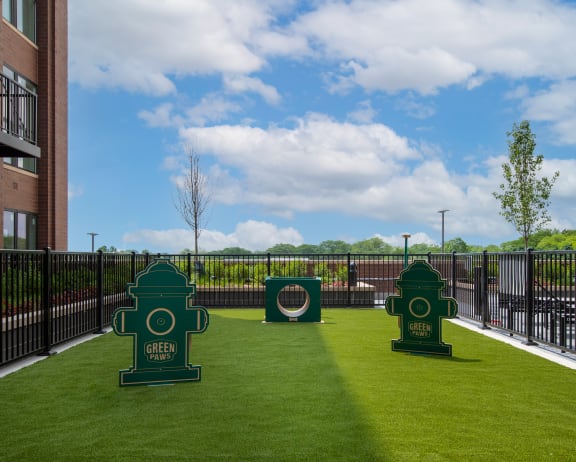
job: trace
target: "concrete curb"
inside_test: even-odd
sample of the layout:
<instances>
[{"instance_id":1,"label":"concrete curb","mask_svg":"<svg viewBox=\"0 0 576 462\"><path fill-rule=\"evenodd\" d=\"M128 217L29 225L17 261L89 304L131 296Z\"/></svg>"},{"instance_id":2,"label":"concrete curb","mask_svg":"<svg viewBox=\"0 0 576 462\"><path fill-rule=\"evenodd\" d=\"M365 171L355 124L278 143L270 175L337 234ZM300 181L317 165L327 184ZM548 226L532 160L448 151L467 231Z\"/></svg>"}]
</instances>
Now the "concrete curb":
<instances>
[{"instance_id":1,"label":"concrete curb","mask_svg":"<svg viewBox=\"0 0 576 462\"><path fill-rule=\"evenodd\" d=\"M32 356L21 359L0 368L0 379L12 373L41 361L49 357L50 356L46 356L32 355ZM51 353L55 354L60 353L68 349L95 338L97 334L86 334L82 336L65 343L55 346L51 349ZM110 328L104 328L104 334L113 330Z\"/></svg>"},{"instance_id":2,"label":"concrete curb","mask_svg":"<svg viewBox=\"0 0 576 462\"><path fill-rule=\"evenodd\" d=\"M495 328L483 329L477 324L460 318L450 319L448 320L457 325L510 345L558 364L571 369L576 370L576 355L569 353L562 353L551 348L539 344L535 345L525 345L523 337L510 336L508 332L499 330Z\"/></svg>"}]
</instances>

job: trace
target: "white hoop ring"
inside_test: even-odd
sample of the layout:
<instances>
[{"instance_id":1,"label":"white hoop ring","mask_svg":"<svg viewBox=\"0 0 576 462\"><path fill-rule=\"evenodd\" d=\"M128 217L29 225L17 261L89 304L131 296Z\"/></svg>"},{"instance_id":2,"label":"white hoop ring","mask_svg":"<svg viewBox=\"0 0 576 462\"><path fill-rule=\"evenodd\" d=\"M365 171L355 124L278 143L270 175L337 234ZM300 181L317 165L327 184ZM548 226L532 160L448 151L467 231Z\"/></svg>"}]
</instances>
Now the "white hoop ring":
<instances>
[{"instance_id":1,"label":"white hoop ring","mask_svg":"<svg viewBox=\"0 0 576 462\"><path fill-rule=\"evenodd\" d=\"M287 284L280 290L277 296L277 307L280 312L286 316L292 318L296 318L301 316L306 313L309 307L310 303L310 297L308 292L303 286L296 284ZM285 308L280 302L279 297L280 299L280 294L285 288L290 286L294 286L299 287L306 293L306 298L305 302L301 307L296 310L292 311Z\"/></svg>"}]
</instances>

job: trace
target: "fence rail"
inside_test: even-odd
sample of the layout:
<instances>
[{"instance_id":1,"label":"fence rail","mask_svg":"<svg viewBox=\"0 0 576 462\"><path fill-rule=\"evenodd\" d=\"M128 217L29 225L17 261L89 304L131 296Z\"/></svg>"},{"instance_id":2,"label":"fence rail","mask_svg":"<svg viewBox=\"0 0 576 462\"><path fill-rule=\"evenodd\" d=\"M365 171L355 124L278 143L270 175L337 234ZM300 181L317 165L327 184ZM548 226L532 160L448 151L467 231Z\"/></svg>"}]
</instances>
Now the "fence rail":
<instances>
[{"instance_id":1,"label":"fence rail","mask_svg":"<svg viewBox=\"0 0 576 462\"><path fill-rule=\"evenodd\" d=\"M2 304L0 335L0 365L34 354L48 354L53 346L85 334L102 332L110 323L113 311L120 306L131 306L132 301L126 294L126 285L156 257L168 258L197 284L196 304L211 308L238 307L265 308L264 282L267 276L286 277L318 276L322 278L321 305L325 307L382 307L387 297L395 292L395 282L404 266L404 256L399 254L273 255L167 255L57 252L47 249L43 251L16 251L0 250L0 297ZM446 283L443 295L454 297L459 303L459 316L476 321L486 328L495 327L526 338L526 343L537 342L556 347L563 351L576 352L575 314L576 251L537 252L528 251L519 253L438 254L410 255L408 260L425 259L440 272Z\"/></svg>"}]
</instances>

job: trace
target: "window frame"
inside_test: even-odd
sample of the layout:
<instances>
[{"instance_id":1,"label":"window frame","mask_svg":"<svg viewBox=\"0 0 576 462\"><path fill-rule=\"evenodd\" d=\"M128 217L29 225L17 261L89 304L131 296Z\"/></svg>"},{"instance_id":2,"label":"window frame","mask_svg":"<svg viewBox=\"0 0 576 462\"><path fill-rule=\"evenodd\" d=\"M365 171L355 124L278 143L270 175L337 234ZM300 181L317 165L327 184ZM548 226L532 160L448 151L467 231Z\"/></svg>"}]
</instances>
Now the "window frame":
<instances>
[{"instance_id":1,"label":"window frame","mask_svg":"<svg viewBox=\"0 0 576 462\"><path fill-rule=\"evenodd\" d=\"M3 214L3 248L9 250L36 250L37 244L37 215L29 212L18 210L8 209L4 209Z\"/></svg>"},{"instance_id":2,"label":"window frame","mask_svg":"<svg viewBox=\"0 0 576 462\"><path fill-rule=\"evenodd\" d=\"M37 174L37 159L33 157L4 157L4 163L18 169L23 170L30 173Z\"/></svg>"},{"instance_id":3,"label":"window frame","mask_svg":"<svg viewBox=\"0 0 576 462\"><path fill-rule=\"evenodd\" d=\"M36 43L37 35L37 9L36 0L2 0L2 17L35 44Z\"/></svg>"}]
</instances>

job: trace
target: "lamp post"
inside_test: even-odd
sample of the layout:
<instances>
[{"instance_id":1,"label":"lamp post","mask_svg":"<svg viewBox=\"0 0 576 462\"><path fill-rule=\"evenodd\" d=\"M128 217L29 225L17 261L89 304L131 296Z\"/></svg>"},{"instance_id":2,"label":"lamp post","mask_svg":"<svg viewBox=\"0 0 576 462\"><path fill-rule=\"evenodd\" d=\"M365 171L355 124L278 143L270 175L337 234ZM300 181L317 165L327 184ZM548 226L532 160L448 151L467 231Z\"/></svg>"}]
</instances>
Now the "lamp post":
<instances>
[{"instance_id":1,"label":"lamp post","mask_svg":"<svg viewBox=\"0 0 576 462\"><path fill-rule=\"evenodd\" d=\"M442 219L441 238L441 251L443 254L445 249L444 242L444 232L445 228L444 224L445 222L445 213L449 211L448 209L442 209L444 210L439 210L438 213L441 213Z\"/></svg>"},{"instance_id":2,"label":"lamp post","mask_svg":"<svg viewBox=\"0 0 576 462\"><path fill-rule=\"evenodd\" d=\"M408 238L412 237L411 236L410 234L406 233L402 234L402 236L404 239L404 269L407 268L408 264Z\"/></svg>"},{"instance_id":3,"label":"lamp post","mask_svg":"<svg viewBox=\"0 0 576 462\"><path fill-rule=\"evenodd\" d=\"M86 234L91 236L91 248L92 254L94 251L94 240L96 235L97 237L98 233L92 232L90 232Z\"/></svg>"}]
</instances>

